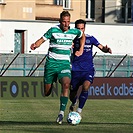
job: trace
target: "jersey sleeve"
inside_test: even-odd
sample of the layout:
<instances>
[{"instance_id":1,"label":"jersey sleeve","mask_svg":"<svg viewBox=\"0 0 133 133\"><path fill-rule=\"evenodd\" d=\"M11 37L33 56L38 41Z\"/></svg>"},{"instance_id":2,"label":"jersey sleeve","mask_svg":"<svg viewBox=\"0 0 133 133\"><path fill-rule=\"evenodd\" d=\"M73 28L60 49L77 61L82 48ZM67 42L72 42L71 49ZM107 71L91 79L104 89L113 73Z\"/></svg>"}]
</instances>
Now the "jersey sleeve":
<instances>
[{"instance_id":1,"label":"jersey sleeve","mask_svg":"<svg viewBox=\"0 0 133 133\"><path fill-rule=\"evenodd\" d=\"M97 48L99 44L100 44L98 40L93 36L92 37L92 44L96 46Z\"/></svg>"},{"instance_id":2,"label":"jersey sleeve","mask_svg":"<svg viewBox=\"0 0 133 133\"><path fill-rule=\"evenodd\" d=\"M52 28L50 28L45 34L44 32L43 39L46 40L47 40L51 38L52 36Z\"/></svg>"}]
</instances>

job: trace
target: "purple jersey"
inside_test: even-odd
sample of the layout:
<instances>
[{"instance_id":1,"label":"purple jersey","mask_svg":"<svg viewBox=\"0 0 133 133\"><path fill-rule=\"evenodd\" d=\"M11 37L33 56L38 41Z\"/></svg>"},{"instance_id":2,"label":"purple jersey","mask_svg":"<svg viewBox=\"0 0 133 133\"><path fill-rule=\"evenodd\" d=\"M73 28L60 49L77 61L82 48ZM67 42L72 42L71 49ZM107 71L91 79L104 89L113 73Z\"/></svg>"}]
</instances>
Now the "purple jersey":
<instances>
[{"instance_id":1,"label":"purple jersey","mask_svg":"<svg viewBox=\"0 0 133 133\"><path fill-rule=\"evenodd\" d=\"M75 51L79 50L80 46L80 44L79 39L75 39L74 42L73 54L72 61L72 71L88 71L94 69L93 58L93 51L92 53L93 46L94 44L97 48L99 44L100 44L96 38L92 36L86 34L85 37L86 35L86 40L85 42L83 54L80 56L79 57L75 56Z\"/></svg>"}]
</instances>

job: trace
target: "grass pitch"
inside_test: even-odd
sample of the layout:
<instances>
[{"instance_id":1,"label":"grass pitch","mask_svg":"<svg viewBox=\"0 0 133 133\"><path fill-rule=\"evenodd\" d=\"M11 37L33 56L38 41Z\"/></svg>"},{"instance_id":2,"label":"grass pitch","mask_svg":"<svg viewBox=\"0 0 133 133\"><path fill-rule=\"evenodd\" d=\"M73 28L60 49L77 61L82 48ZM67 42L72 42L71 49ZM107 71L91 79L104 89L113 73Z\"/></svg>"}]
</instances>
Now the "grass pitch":
<instances>
[{"instance_id":1,"label":"grass pitch","mask_svg":"<svg viewBox=\"0 0 133 133\"><path fill-rule=\"evenodd\" d=\"M66 121L66 117L68 113L68 110L70 103L69 101L66 109L64 121L62 125L58 125L55 121L59 111L59 98L54 98L48 97L50 98L45 98L42 100L1 100L0 103L0 133L80 133L133 133L133 100L88 100L83 110L82 116L82 120L80 124L76 126L69 125Z\"/></svg>"}]
</instances>

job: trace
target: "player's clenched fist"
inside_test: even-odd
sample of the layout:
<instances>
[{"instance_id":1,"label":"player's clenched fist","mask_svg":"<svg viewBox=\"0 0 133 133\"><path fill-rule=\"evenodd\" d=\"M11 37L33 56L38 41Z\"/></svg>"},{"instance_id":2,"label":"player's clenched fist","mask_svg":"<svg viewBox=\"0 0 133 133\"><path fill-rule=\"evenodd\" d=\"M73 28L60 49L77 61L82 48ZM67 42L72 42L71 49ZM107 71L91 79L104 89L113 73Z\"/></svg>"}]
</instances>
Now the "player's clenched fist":
<instances>
[{"instance_id":1,"label":"player's clenched fist","mask_svg":"<svg viewBox=\"0 0 133 133\"><path fill-rule=\"evenodd\" d=\"M36 44L34 42L33 44L31 44L30 48L32 49L30 50L35 50L36 48Z\"/></svg>"},{"instance_id":2,"label":"player's clenched fist","mask_svg":"<svg viewBox=\"0 0 133 133\"><path fill-rule=\"evenodd\" d=\"M78 50L80 51L76 51L75 54L75 55L79 57L80 56L83 54L83 50Z\"/></svg>"}]
</instances>

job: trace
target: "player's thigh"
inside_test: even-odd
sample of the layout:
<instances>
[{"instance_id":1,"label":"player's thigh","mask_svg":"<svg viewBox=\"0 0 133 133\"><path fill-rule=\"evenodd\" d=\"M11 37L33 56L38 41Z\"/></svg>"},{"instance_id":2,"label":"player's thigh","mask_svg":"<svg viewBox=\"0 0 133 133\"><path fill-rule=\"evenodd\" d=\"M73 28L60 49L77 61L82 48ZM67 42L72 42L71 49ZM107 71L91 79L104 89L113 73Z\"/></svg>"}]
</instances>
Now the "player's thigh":
<instances>
[{"instance_id":1,"label":"player's thigh","mask_svg":"<svg viewBox=\"0 0 133 133\"><path fill-rule=\"evenodd\" d=\"M72 71L71 76L72 77L71 80L71 91L77 91L80 85L82 85L81 78L82 80L82 77L81 72L78 72Z\"/></svg>"},{"instance_id":2,"label":"player's thigh","mask_svg":"<svg viewBox=\"0 0 133 133\"><path fill-rule=\"evenodd\" d=\"M60 82L63 81L64 83L69 82L70 85L71 75L71 71L70 64L65 64L67 65L63 65L59 68L58 73L58 78Z\"/></svg>"},{"instance_id":3,"label":"player's thigh","mask_svg":"<svg viewBox=\"0 0 133 133\"><path fill-rule=\"evenodd\" d=\"M52 84L52 83L57 81L57 74L56 69L45 69L44 74L44 84Z\"/></svg>"},{"instance_id":4,"label":"player's thigh","mask_svg":"<svg viewBox=\"0 0 133 133\"><path fill-rule=\"evenodd\" d=\"M59 80L61 84L69 84L69 86L71 81L70 77L66 76L63 77Z\"/></svg>"},{"instance_id":5,"label":"player's thigh","mask_svg":"<svg viewBox=\"0 0 133 133\"><path fill-rule=\"evenodd\" d=\"M85 72L81 73L83 74L83 82L86 84L92 83L91 84L93 83L95 71L87 71L89 72ZM90 82L87 82L88 81Z\"/></svg>"}]
</instances>

